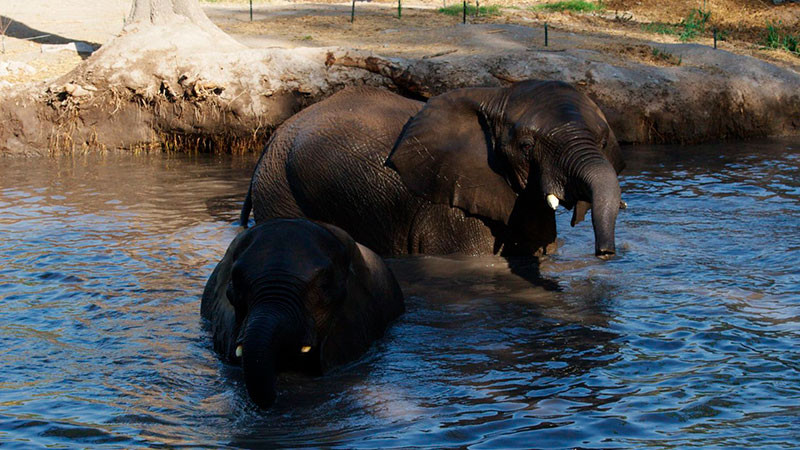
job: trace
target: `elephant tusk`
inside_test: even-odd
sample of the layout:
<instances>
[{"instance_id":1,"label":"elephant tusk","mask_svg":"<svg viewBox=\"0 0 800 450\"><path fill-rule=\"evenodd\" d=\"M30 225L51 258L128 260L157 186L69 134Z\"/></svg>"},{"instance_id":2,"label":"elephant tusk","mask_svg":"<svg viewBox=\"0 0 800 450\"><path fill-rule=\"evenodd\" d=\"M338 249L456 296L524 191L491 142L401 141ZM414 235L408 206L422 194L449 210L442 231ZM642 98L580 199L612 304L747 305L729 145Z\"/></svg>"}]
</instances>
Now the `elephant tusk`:
<instances>
[{"instance_id":1,"label":"elephant tusk","mask_svg":"<svg viewBox=\"0 0 800 450\"><path fill-rule=\"evenodd\" d=\"M238 345L235 350L235 356L239 358L241 358L243 353L243 350L242 345Z\"/></svg>"},{"instance_id":2,"label":"elephant tusk","mask_svg":"<svg viewBox=\"0 0 800 450\"><path fill-rule=\"evenodd\" d=\"M557 197L553 194L549 194L546 199L549 206L554 210L556 210L559 205L559 201Z\"/></svg>"},{"instance_id":3,"label":"elephant tusk","mask_svg":"<svg viewBox=\"0 0 800 450\"><path fill-rule=\"evenodd\" d=\"M300 348L301 353L308 353L311 349L311 347L309 346L304 346Z\"/></svg>"}]
</instances>

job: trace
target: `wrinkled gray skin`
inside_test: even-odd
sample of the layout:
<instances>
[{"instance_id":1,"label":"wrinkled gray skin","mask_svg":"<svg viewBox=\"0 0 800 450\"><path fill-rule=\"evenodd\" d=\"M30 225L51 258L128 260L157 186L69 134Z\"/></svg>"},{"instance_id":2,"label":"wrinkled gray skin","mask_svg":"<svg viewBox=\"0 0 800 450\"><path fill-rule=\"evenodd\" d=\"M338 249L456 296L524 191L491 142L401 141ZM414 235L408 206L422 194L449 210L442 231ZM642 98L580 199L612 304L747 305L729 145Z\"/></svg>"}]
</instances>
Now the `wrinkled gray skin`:
<instances>
[{"instance_id":1,"label":"wrinkled gray skin","mask_svg":"<svg viewBox=\"0 0 800 450\"><path fill-rule=\"evenodd\" d=\"M590 99L565 83L548 81L524 81L505 88L467 88L448 92L422 103L375 88L349 88L298 113L277 129L257 164L241 217L245 225L252 209L257 223L272 217L306 217L334 224L348 231L356 239L382 255L467 253L471 254L538 255L553 249L556 236L555 216L545 199L552 193L563 207L574 210L573 227L591 206L596 255L607 258L615 253L615 223L620 205L620 191L617 176L624 166L616 139L601 111Z\"/></svg>"},{"instance_id":2,"label":"wrinkled gray skin","mask_svg":"<svg viewBox=\"0 0 800 450\"><path fill-rule=\"evenodd\" d=\"M227 361L242 365L247 391L257 405L267 408L276 400L275 383L277 372L296 371L319 375L331 367L355 359L368 349L371 343L382 336L389 323L404 311L403 296L393 275L376 254L353 240L347 233L336 227L300 219L277 219L267 221L241 233L235 238L208 280L202 297L201 312L210 325L216 351ZM241 345L241 358L235 353Z\"/></svg>"}]
</instances>

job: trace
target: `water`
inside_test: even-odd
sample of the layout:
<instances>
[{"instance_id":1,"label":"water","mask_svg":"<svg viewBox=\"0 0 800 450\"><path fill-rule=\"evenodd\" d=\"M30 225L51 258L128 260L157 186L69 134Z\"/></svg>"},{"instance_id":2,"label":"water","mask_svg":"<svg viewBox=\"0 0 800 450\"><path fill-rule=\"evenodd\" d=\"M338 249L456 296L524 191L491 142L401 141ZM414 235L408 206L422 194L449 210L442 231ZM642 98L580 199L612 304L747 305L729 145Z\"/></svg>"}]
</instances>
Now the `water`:
<instances>
[{"instance_id":1,"label":"water","mask_svg":"<svg viewBox=\"0 0 800 450\"><path fill-rule=\"evenodd\" d=\"M590 221L570 230L568 212L558 215L562 249L538 268L525 259L414 257L390 261L407 295L408 312L363 359L318 379L289 374L280 378L279 401L275 408L262 414L248 403L239 370L218 361L199 316L199 297L206 279L235 232L238 205L245 193L254 157L110 155L0 161L0 442L4 448L145 447L454 447L491 448L526 447L799 447L800 441L800 139L702 147L629 149L629 167L622 179L624 199L631 205L618 219L618 257L607 263L594 258Z\"/></svg>"}]
</instances>

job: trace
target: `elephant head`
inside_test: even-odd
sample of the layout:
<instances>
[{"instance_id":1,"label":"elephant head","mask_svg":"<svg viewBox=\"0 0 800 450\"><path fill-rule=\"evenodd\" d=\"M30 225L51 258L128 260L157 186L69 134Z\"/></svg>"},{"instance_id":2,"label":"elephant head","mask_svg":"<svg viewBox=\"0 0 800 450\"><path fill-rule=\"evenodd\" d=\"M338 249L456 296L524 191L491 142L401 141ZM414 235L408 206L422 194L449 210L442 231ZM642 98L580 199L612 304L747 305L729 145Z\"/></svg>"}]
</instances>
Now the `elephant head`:
<instances>
[{"instance_id":1,"label":"elephant head","mask_svg":"<svg viewBox=\"0 0 800 450\"><path fill-rule=\"evenodd\" d=\"M241 364L248 393L257 405L268 408L276 399L276 375L282 371L297 371L319 375L330 367L354 359L366 350L372 341L382 336L387 325L404 310L402 295L394 277L378 256L356 242L339 228L298 219L275 219L263 223L241 233L232 243L207 283L202 302L202 314L210 323L217 351L228 361Z\"/></svg>"},{"instance_id":2,"label":"elephant head","mask_svg":"<svg viewBox=\"0 0 800 450\"><path fill-rule=\"evenodd\" d=\"M595 254L603 259L615 253L615 222L621 203L617 174L625 167L618 143L602 112L592 100L566 83L533 80L520 82L504 88L468 88L452 91L430 99L421 111L408 122L386 163L395 169L412 192L432 202L449 204L471 214L507 224L518 200L537 203L536 207L552 215L559 204L574 211L572 226L580 221L591 206L595 239Z\"/></svg>"}]
</instances>

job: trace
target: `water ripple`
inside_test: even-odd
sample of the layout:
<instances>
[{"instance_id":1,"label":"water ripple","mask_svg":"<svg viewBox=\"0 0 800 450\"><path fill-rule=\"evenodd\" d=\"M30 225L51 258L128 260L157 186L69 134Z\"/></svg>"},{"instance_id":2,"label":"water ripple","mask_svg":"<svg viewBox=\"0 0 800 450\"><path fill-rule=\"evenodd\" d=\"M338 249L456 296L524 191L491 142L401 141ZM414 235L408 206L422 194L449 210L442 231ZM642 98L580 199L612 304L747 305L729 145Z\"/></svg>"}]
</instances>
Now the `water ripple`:
<instances>
[{"instance_id":1,"label":"water ripple","mask_svg":"<svg viewBox=\"0 0 800 450\"><path fill-rule=\"evenodd\" d=\"M235 232L235 222L254 160L250 157L103 154L61 158L5 161L0 171L0 333L0 441L4 448L57 447L265 448L270 447L393 448L425 447L516 448L761 447L794 448L800 445L800 211L800 145L786 140L688 148L630 148L622 195L631 207L619 214L617 258L606 263L593 258L591 225L568 226L569 213L558 214L561 250L539 266L526 259L443 257L400 258L389 261L407 295L408 311L362 359L318 379L287 373L279 379L279 400L274 409L261 413L248 401L239 369L219 362L199 315L199 296L208 275Z\"/></svg>"}]
</instances>

